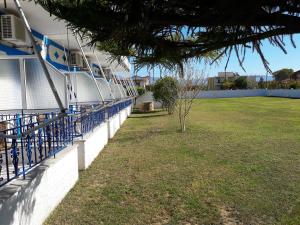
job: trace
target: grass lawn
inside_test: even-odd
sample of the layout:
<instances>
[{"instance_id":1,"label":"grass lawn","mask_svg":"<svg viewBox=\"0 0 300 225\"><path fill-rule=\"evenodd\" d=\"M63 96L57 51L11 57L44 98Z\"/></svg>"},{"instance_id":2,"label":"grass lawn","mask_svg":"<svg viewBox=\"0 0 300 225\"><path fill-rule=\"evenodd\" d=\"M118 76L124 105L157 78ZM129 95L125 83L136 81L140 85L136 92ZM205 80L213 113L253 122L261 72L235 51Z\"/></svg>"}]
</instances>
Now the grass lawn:
<instances>
[{"instance_id":1,"label":"grass lawn","mask_svg":"<svg viewBox=\"0 0 300 225\"><path fill-rule=\"evenodd\" d=\"M179 133L176 115L170 117L163 112L131 115L122 128L89 168L80 174L80 180L48 219L45 224L69 224L88 225L109 224L228 224L289 224L300 225L300 100L256 97L250 98L200 100L195 103L188 124L188 131L184 134Z\"/></svg>"}]
</instances>

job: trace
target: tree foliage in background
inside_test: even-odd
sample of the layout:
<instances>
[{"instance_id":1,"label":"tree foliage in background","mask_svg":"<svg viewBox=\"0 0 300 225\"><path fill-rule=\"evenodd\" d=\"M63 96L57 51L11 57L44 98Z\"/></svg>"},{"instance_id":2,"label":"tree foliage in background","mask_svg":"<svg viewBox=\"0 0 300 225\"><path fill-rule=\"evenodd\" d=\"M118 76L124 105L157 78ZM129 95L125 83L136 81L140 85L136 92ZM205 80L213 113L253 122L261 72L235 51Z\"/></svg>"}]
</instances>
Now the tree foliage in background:
<instances>
[{"instance_id":1,"label":"tree foliage in background","mask_svg":"<svg viewBox=\"0 0 300 225\"><path fill-rule=\"evenodd\" d=\"M116 57L125 56L133 56L137 65L154 64L161 64L171 67L181 62L185 62L191 58L202 59L207 54L213 51L217 51L215 59L226 55L229 61L231 53L235 53L242 67L246 49L251 49L259 54L266 68L269 69L267 61L261 48L262 40L266 39L271 44L281 49L286 53L284 35L290 36L291 44L295 45L291 34L300 33L300 0L253 0L249 1L233 0L203 0L199 1L191 0L161 0L157 1L149 0L128 0L124 1L116 0L83 0L79 1L69 0L34 0L47 10L58 17L66 20L71 28L84 37L89 39L91 45L95 45L101 50L109 52Z\"/></svg>"},{"instance_id":2,"label":"tree foliage in background","mask_svg":"<svg viewBox=\"0 0 300 225\"><path fill-rule=\"evenodd\" d=\"M247 78L242 76L238 77L238 78L234 80L235 88L238 89L247 89L248 84L247 83Z\"/></svg>"},{"instance_id":3,"label":"tree foliage in background","mask_svg":"<svg viewBox=\"0 0 300 225\"><path fill-rule=\"evenodd\" d=\"M294 71L293 69L284 68L284 69L279 70L273 73L273 75L276 81L281 81L289 79L291 79L291 75L295 72Z\"/></svg>"},{"instance_id":4,"label":"tree foliage in background","mask_svg":"<svg viewBox=\"0 0 300 225\"><path fill-rule=\"evenodd\" d=\"M137 91L139 95L140 96L144 94L145 93L145 89L142 87L136 87Z\"/></svg>"},{"instance_id":5,"label":"tree foliage in background","mask_svg":"<svg viewBox=\"0 0 300 225\"><path fill-rule=\"evenodd\" d=\"M225 81L221 83L221 89L224 90L230 90L235 89L235 85L234 81L226 80Z\"/></svg>"},{"instance_id":6,"label":"tree foliage in background","mask_svg":"<svg viewBox=\"0 0 300 225\"><path fill-rule=\"evenodd\" d=\"M176 102L178 95L177 88L178 84L176 80L172 77L167 76L156 81L156 82L153 86L153 96L155 100L161 102L163 107L163 108L167 109L168 113L169 114L173 114L175 108Z\"/></svg>"}]
</instances>

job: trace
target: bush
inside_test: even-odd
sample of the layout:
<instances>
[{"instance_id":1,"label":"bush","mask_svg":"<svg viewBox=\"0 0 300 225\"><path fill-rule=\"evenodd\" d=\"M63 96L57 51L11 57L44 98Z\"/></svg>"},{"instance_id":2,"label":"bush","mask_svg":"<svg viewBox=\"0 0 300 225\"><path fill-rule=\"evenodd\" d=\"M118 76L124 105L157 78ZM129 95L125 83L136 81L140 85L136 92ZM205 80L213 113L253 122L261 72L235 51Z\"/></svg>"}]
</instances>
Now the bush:
<instances>
[{"instance_id":1,"label":"bush","mask_svg":"<svg viewBox=\"0 0 300 225\"><path fill-rule=\"evenodd\" d=\"M236 88L239 89L247 89L248 84L247 83L247 78L245 77L238 77L234 82Z\"/></svg>"},{"instance_id":2,"label":"bush","mask_svg":"<svg viewBox=\"0 0 300 225\"><path fill-rule=\"evenodd\" d=\"M153 89L153 85L149 85L147 86L146 87L146 91L151 91L152 93Z\"/></svg>"},{"instance_id":3,"label":"bush","mask_svg":"<svg viewBox=\"0 0 300 225\"><path fill-rule=\"evenodd\" d=\"M295 81L296 82L292 82L289 84L289 88L292 89L299 89L300 87L299 83Z\"/></svg>"},{"instance_id":4,"label":"bush","mask_svg":"<svg viewBox=\"0 0 300 225\"><path fill-rule=\"evenodd\" d=\"M144 94L145 93L145 89L142 87L137 87L137 91L140 96Z\"/></svg>"},{"instance_id":5,"label":"bush","mask_svg":"<svg viewBox=\"0 0 300 225\"><path fill-rule=\"evenodd\" d=\"M178 96L178 84L177 80L172 77L165 77L156 81L156 82L153 86L153 96L155 100L161 102L163 107L166 108L169 114L172 114L174 111L176 103L176 100Z\"/></svg>"},{"instance_id":6,"label":"bush","mask_svg":"<svg viewBox=\"0 0 300 225\"><path fill-rule=\"evenodd\" d=\"M235 85L234 82L230 81L226 80L228 81L224 81L221 86L221 89L224 90L228 90L235 89Z\"/></svg>"}]
</instances>

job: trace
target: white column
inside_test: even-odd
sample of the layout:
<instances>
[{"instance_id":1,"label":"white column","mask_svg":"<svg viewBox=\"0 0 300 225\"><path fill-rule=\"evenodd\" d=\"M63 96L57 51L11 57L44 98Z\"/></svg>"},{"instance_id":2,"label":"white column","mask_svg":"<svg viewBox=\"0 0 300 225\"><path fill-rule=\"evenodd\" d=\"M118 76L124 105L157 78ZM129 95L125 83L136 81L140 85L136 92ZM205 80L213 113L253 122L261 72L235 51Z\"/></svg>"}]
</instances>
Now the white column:
<instances>
[{"instance_id":1,"label":"white column","mask_svg":"<svg viewBox=\"0 0 300 225\"><path fill-rule=\"evenodd\" d=\"M25 59L21 58L20 60L19 58L19 67L20 73L21 89L22 106L22 109L27 109L27 101L26 94L27 96L26 89L26 66Z\"/></svg>"}]
</instances>

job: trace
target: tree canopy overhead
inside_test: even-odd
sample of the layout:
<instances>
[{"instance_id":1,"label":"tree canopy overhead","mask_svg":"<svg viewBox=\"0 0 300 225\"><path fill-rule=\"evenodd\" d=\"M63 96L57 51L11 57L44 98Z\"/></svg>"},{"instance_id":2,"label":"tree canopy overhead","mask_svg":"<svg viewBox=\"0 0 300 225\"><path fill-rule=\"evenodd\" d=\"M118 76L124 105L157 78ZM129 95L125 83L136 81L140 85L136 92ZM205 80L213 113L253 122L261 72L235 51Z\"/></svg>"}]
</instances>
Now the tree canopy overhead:
<instances>
[{"instance_id":1,"label":"tree canopy overhead","mask_svg":"<svg viewBox=\"0 0 300 225\"><path fill-rule=\"evenodd\" d=\"M215 58L225 55L229 56L232 52L236 53L241 65L244 59L246 49L251 48L259 54L263 61L266 68L268 68L268 64L261 49L262 39L267 39L273 45L280 48L285 52L284 35L289 35L294 46L292 35L300 32L300 0L189 0L89 0L34 0L51 13L62 19L67 20L72 28L90 38L92 44L117 56L134 56L138 63L177 62L183 61L193 57L200 58L207 53L217 50L218 54Z\"/></svg>"}]
</instances>

